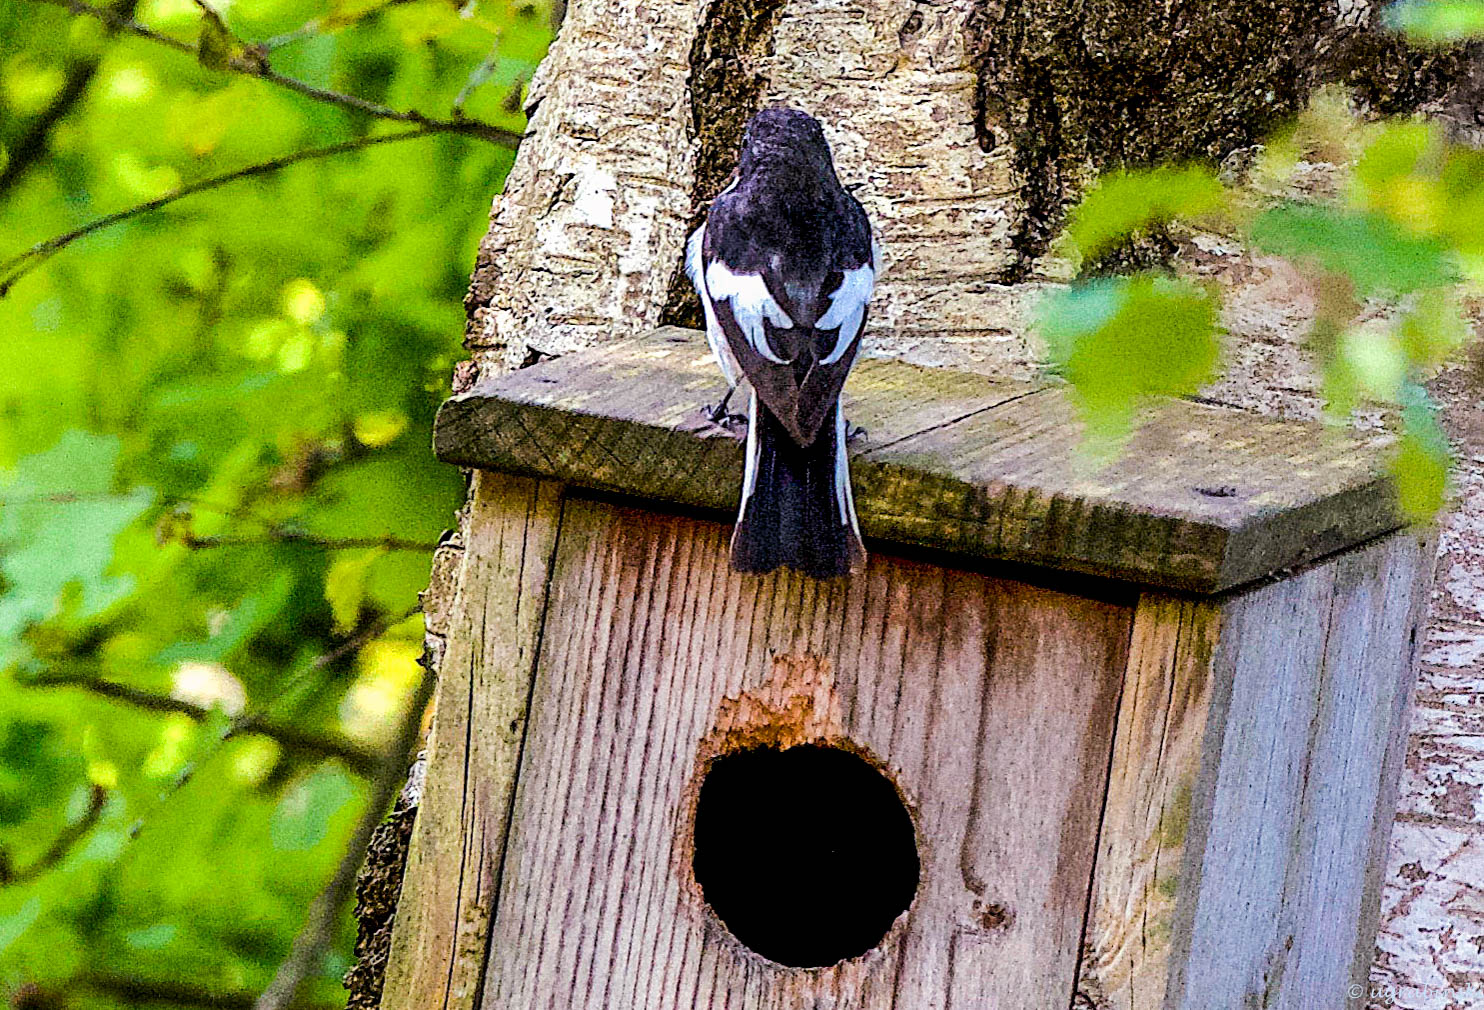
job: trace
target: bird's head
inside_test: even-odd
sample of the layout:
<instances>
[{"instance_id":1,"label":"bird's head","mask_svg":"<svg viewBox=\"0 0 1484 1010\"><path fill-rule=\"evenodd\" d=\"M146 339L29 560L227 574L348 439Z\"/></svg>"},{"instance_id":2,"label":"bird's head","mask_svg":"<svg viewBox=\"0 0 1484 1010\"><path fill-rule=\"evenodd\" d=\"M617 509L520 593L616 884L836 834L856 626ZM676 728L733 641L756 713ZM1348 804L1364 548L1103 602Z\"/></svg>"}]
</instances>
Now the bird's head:
<instances>
[{"instance_id":1,"label":"bird's head","mask_svg":"<svg viewBox=\"0 0 1484 1010\"><path fill-rule=\"evenodd\" d=\"M835 178L831 151L819 122L805 112L782 105L771 105L756 113L749 122L744 133L739 160L739 170L744 176L760 171L766 172L779 171L795 174L803 172L827 181Z\"/></svg>"}]
</instances>

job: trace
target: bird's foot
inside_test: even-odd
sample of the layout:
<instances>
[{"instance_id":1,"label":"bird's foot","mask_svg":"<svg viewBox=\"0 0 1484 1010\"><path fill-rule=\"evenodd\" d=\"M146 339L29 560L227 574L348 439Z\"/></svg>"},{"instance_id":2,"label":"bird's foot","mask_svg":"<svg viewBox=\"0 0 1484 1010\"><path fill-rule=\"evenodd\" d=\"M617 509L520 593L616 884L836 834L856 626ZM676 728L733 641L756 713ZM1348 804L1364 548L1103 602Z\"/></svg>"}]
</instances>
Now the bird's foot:
<instances>
[{"instance_id":1,"label":"bird's foot","mask_svg":"<svg viewBox=\"0 0 1484 1010\"><path fill-rule=\"evenodd\" d=\"M702 415L708 422L729 432L733 431L738 428L745 428L748 422L747 415L728 411L726 407L726 400L718 404L705 404L701 406L700 411Z\"/></svg>"},{"instance_id":2,"label":"bird's foot","mask_svg":"<svg viewBox=\"0 0 1484 1010\"><path fill-rule=\"evenodd\" d=\"M868 433L864 427L846 422L845 431L845 437L848 444L867 437Z\"/></svg>"}]
</instances>

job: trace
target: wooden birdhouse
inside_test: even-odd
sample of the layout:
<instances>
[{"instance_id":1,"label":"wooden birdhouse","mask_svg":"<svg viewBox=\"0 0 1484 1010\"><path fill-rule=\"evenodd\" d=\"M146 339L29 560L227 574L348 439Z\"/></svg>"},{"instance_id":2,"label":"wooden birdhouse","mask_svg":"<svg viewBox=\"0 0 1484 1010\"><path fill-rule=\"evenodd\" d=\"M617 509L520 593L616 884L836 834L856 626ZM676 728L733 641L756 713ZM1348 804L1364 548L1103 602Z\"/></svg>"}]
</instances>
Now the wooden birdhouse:
<instances>
[{"instance_id":1,"label":"wooden birdhouse","mask_svg":"<svg viewBox=\"0 0 1484 1010\"><path fill-rule=\"evenodd\" d=\"M854 489L871 556L864 574L831 582L730 572L726 546L743 470L739 440L702 423L696 408L721 390L700 334L670 329L501 375L446 403L436 425L439 458L476 470L465 565L437 701L427 780L402 897L384 1006L515 1010L886 1010L1343 1008L1368 973L1432 550L1426 537L1401 528L1378 446L1314 426L1179 401L1159 411L1120 459L1098 470L1077 457L1076 421L1062 389L872 359L859 364L846 390L846 414L868 434L852 447Z\"/></svg>"}]
</instances>

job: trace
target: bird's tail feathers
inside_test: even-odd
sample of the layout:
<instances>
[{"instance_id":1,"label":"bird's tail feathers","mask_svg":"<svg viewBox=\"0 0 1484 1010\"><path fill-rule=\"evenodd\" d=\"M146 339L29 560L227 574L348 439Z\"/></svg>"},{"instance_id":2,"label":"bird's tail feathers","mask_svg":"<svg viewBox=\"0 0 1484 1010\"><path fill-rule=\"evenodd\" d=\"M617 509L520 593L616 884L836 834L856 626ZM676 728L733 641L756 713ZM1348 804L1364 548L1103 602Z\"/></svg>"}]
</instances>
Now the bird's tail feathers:
<instances>
[{"instance_id":1,"label":"bird's tail feathers","mask_svg":"<svg viewBox=\"0 0 1484 1010\"><path fill-rule=\"evenodd\" d=\"M791 438L783 425L752 393L742 502L731 544L732 567L740 572L765 573L786 566L816 578L842 577L862 569L866 555L859 531L850 483L843 414L837 401L833 421L822 426L813 443L801 447Z\"/></svg>"}]
</instances>

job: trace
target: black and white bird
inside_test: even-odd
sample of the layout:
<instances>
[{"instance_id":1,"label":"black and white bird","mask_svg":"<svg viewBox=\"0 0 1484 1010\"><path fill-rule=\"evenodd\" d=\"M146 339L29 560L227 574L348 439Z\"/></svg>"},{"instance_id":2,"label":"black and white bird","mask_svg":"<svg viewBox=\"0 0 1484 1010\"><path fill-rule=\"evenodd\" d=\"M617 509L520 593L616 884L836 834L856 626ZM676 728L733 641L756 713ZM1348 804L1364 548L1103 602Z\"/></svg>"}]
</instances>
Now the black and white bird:
<instances>
[{"instance_id":1,"label":"black and white bird","mask_svg":"<svg viewBox=\"0 0 1484 1010\"><path fill-rule=\"evenodd\" d=\"M842 187L835 173L831 151L819 123L802 111L774 105L757 113L747 125L735 179L714 199L705 222L689 239L686 267L704 308L708 340L722 372L733 388L745 377L751 387L743 491L731 548L731 564L737 571L763 573L785 566L821 579L846 575L863 567L865 559L850 483L840 392L857 353L878 266L869 221L860 203Z\"/></svg>"}]
</instances>

